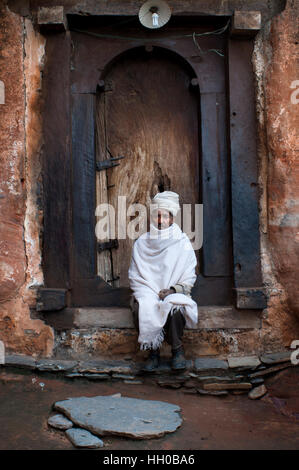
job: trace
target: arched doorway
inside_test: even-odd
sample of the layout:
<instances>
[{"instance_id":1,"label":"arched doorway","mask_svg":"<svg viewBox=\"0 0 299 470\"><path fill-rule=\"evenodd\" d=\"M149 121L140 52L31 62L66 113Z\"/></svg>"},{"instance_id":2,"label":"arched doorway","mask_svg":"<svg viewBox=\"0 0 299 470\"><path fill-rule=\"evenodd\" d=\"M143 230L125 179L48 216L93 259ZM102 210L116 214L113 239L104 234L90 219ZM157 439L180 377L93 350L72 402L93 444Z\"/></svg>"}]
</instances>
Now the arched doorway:
<instances>
[{"instance_id":1,"label":"arched doorway","mask_svg":"<svg viewBox=\"0 0 299 470\"><path fill-rule=\"evenodd\" d=\"M126 112L126 108L121 109L120 99L113 100L113 90L109 90L109 75L123 72L128 84L124 61L138 62L133 52L139 49L148 65L152 57L159 58L170 68L174 67L189 80L196 74L198 94L190 106L190 96L186 99L187 89L176 83L179 91L170 103L173 76L163 82L164 93L160 98L166 105L165 115L158 114L163 121L168 119L167 109L173 109L176 117L176 103L180 103L180 120L176 124L183 134L187 132L188 116L188 112L192 130L198 128L192 136L198 139L197 158L198 168L181 190L178 180L172 188L183 194L197 174L199 191L198 197L203 206L203 245L200 251L200 272L192 293L199 306L227 306L235 304L239 310L264 308L260 266L256 139L254 97L254 78L251 61L253 39L230 37L227 28L222 35L215 33L228 22L226 17L180 17L159 31L145 31L136 19L115 23L115 17L109 19L105 16L85 16L69 15L70 30L67 34L47 35L47 61L44 74L45 110L45 140L43 164L44 220L43 249L43 267L46 287L39 290L51 299L43 304L42 309L48 311L54 308L94 306L128 306L130 293L127 286L114 287L105 280L105 271L99 270L98 257L99 249L95 235L96 218L95 213L100 188L112 200L115 181L126 182L131 200L144 202L158 186L160 190L167 187L172 169L162 158L162 152L158 153L158 164L150 167L145 179L138 180L137 191L121 171L129 163L128 156L137 155L135 141L134 149L129 140L123 150L116 136L124 143L122 132L127 124L130 132L137 121L133 114L138 110L136 94L132 85L131 95L125 92L121 101L133 103L136 109L133 113ZM97 137L100 111L102 97L110 101L108 125L121 122L121 128L108 132L112 138L114 156L124 152L124 157L118 167L98 172L98 166L106 151L104 140ZM144 150L144 127L139 123L133 136L137 137L143 155L157 154L152 144ZM179 167L180 175L190 174L190 164L196 162L194 155ZM107 183L106 173L110 173L110 189L96 183L99 175ZM150 98L147 92L139 93L139 102ZM176 146L165 125L172 148L180 148L181 142ZM200 50L194 39L194 34L200 34ZM194 102L200 111L195 119ZM142 162L151 163L144 157L138 157ZM158 133L146 130L146 136ZM149 185L149 176L157 182ZM117 277L118 272L116 268L111 277ZM133 72L130 80L137 82ZM97 147L104 144L104 152ZM178 169L178 161L171 162ZM149 107L148 116L154 115ZM146 83L146 78L142 77L141 83ZM128 261L130 248L125 256Z\"/></svg>"},{"instance_id":2,"label":"arched doorway","mask_svg":"<svg viewBox=\"0 0 299 470\"><path fill-rule=\"evenodd\" d=\"M103 203L110 203L114 210L114 220L134 203L147 204L156 192L168 189L179 192L182 204L203 204L203 245L198 251L198 278L191 294L199 305L230 305L232 300L232 266L229 170L227 134L227 106L225 60L214 51L225 48L225 38L216 36L206 39L206 55L202 58L195 52L192 38L182 36L175 42L158 36L152 44L147 43L146 33L139 28L138 39L124 35L113 40L93 31L72 34L74 49L72 61L74 69L71 87L72 137L72 237L70 306L128 306L130 294L127 275L133 239L116 233L99 242L95 230L102 215L95 211ZM119 198L125 198L125 207L118 211ZM131 220L129 214L124 225ZM119 156L125 157L114 161Z\"/></svg>"},{"instance_id":3,"label":"arched doorway","mask_svg":"<svg viewBox=\"0 0 299 470\"><path fill-rule=\"evenodd\" d=\"M120 229L117 222L123 221L125 230L130 219L136 217L139 213L127 217L124 213L131 204L149 204L151 199L157 192L168 190L178 192L181 204L190 204L194 212L194 204L201 202L199 181L201 144L200 139L200 96L194 71L179 55L158 46L147 51L144 47L132 49L122 54L107 67L97 91L96 110L96 160L103 163L98 164L96 199L98 205L110 203L110 221L116 225L112 232L118 243L102 244L103 249L97 255L97 274L113 287L128 287L128 270L130 262L133 240ZM105 163L118 156L125 157L117 161L118 166L105 167ZM197 250L198 266L200 265L199 250ZM101 223L108 220L107 213ZM148 224L141 232L150 229Z\"/></svg>"}]
</instances>

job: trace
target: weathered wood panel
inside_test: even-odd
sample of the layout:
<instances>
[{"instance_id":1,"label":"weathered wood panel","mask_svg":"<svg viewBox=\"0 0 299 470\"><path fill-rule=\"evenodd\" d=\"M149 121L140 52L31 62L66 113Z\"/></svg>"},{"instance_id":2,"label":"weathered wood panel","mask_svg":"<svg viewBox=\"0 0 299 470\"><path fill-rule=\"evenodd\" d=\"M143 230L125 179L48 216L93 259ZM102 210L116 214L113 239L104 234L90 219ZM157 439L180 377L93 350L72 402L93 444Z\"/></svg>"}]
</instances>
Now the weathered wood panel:
<instances>
[{"instance_id":1,"label":"weathered wood panel","mask_svg":"<svg viewBox=\"0 0 299 470\"><path fill-rule=\"evenodd\" d=\"M106 125L105 102L105 94L103 88L97 93L96 104L96 160L101 161L106 160L109 156L106 147ZM110 250L105 250L97 254L97 274L107 281L111 280L113 276L111 257L111 253ZM97 206L104 204L108 204L107 174L107 170L103 170L101 171L97 171L96 178L96 202ZM99 239L103 242L111 238L110 225L110 218L111 214L107 210L107 237ZM102 218L101 216L97 221Z\"/></svg>"},{"instance_id":2,"label":"weathered wood panel","mask_svg":"<svg viewBox=\"0 0 299 470\"><path fill-rule=\"evenodd\" d=\"M46 49L46 61L43 78L44 102L43 114L44 118L43 182L44 218L43 245L43 259L42 263L44 275L45 286L57 288L68 288L70 284L70 255L72 235L71 222L71 154L69 146L70 142L70 79L69 75L70 67L70 33L47 36Z\"/></svg>"},{"instance_id":3,"label":"weathered wood panel","mask_svg":"<svg viewBox=\"0 0 299 470\"><path fill-rule=\"evenodd\" d=\"M186 107L189 99L193 99L193 108L196 119L192 121L191 131L196 136L198 157L196 162L198 166L193 173L193 178L197 178L198 196L197 202L201 202L201 171L200 156L199 121L198 96L195 96L194 87L189 87L191 77L197 76L201 93L213 93L225 97L225 73L223 58L214 53L206 53L201 57L191 38L183 38L169 41L168 34L188 33L190 29L189 23L178 30L174 24L170 30L160 31L153 45L153 49L144 47L142 39L130 40L126 41L118 39L113 40L89 36L84 34L72 33L74 44L72 83L72 92L87 93L96 93L96 85L100 80L104 81L105 87L101 84L106 102L105 108L116 113L123 114L124 129L136 129L142 132L130 135L136 138L132 148L128 146L129 150L118 167L102 171L102 183L97 175L97 201L105 201L106 193L108 194L107 202L111 202L110 195L113 190L114 176L118 171L122 185L124 180L132 192L135 180L127 176L127 171L123 171L127 164L129 152L134 151L137 141L142 142L150 136L151 128L143 130L146 126L140 122L140 115L137 111L135 122L133 118L135 111L133 104L135 100L140 108L144 105L149 98L147 89L145 94L138 95L135 91L144 87L145 81L141 78L141 84L134 88L134 80L137 81L137 74L126 78L126 83L133 85L127 94L123 87L114 108L107 104L112 98L114 91L109 75L117 65L121 71L120 62L126 56L119 56L120 53L127 52L135 46L139 46L147 60L149 66L150 59L158 49L163 53L167 63L171 62L171 55L175 58L174 62L177 69L181 69L188 78L188 83L184 84L184 93L189 93L189 97L186 102ZM128 288L124 287L117 290L118 281L114 282L114 287L111 292L107 292L107 284L100 277L75 282L76 286L73 290L73 305L108 305L111 298L111 305L125 305L128 299ZM231 278L229 274L211 277L200 274L193 290L193 295L200 305L208 305L212 303L220 305L229 305L232 296L231 285ZM171 76L170 83L157 80L158 75L150 81L157 85L153 91L152 97L159 97L159 88L163 84L164 95L160 101L165 102L181 127L177 127L176 131L182 129L189 138L182 122L185 118L185 112L184 103L175 108L171 102L171 96L173 101L180 100L172 91L174 80ZM142 187L143 181L140 177L142 173L142 164L147 180L151 177L155 181L156 188L169 189L169 179L167 161L157 161L153 168L149 168L147 160L143 157L140 165L136 165L136 173L139 178L138 183ZM110 145L108 132L97 130L100 141L96 140L102 154L97 156L98 161L109 158L104 147L109 148L114 157L125 153L120 145L124 140L122 134L122 119L117 122L121 125L114 134L119 137L117 144L119 148L115 151ZM223 38L215 37L206 37L199 41L205 52L208 48L224 50L225 42ZM172 122L168 117L164 118L161 112L156 113L151 104L145 114L148 118L146 122L155 121L160 117L163 122L162 130L164 131L166 121ZM109 277L109 256L107 251L108 268L99 260L98 267L98 275L107 281ZM197 21L191 24L199 33L209 29L216 29L215 25ZM129 30L125 24L121 29L123 34L146 36L146 31L134 28ZM183 166L178 160L170 162L180 176L184 171L191 172L190 168ZM139 190L133 202L149 202L149 196L140 199L139 195L143 192ZM117 32L109 23L102 26L110 34ZM131 255L131 247L124 251L128 266ZM152 136L146 149L155 149ZM162 141L166 149L168 144L160 133L158 142ZM99 112L97 113L97 124L104 125ZM94 31L104 32L94 24ZM184 182L184 187L190 189L188 180ZM111 278L121 274L116 269ZM202 249L199 254L199 267L201 264ZM169 128L165 134L169 141ZM127 267L122 273L127 277ZM187 62L191 63L193 68L186 66ZM96 107L98 112L103 102ZM175 146L170 142L170 151ZM159 132L159 125L156 121L155 125ZM171 136L170 140L174 143L175 137ZM220 110L224 114L225 106ZM207 236L205 242L211 242ZM177 90L179 83L179 79L176 84ZM119 79L116 83L119 88ZM204 113L201 118L206 118ZM226 123L221 123L224 128ZM102 74L105 69L106 75Z\"/></svg>"},{"instance_id":4,"label":"weathered wood panel","mask_svg":"<svg viewBox=\"0 0 299 470\"><path fill-rule=\"evenodd\" d=\"M230 39L228 50L229 84L230 130L231 164L232 216L233 238L234 274L236 287L257 287L262 285L260 258L259 215L258 200L258 187L256 125L254 88L254 79L251 61L253 46L253 40L243 40Z\"/></svg>"},{"instance_id":5,"label":"weathered wood panel","mask_svg":"<svg viewBox=\"0 0 299 470\"><path fill-rule=\"evenodd\" d=\"M206 276L227 276L231 275L231 247L230 224L229 175L229 171L227 158L228 154L227 148L226 129L226 98L224 93L202 93L201 98L202 126L202 176L203 210L204 241L203 252L203 274Z\"/></svg>"},{"instance_id":6,"label":"weathered wood panel","mask_svg":"<svg viewBox=\"0 0 299 470\"><path fill-rule=\"evenodd\" d=\"M65 289L43 288L39 288L37 292L37 296L36 311L51 311L60 310L66 307L66 296L67 290Z\"/></svg>"},{"instance_id":7,"label":"weathered wood panel","mask_svg":"<svg viewBox=\"0 0 299 470\"><path fill-rule=\"evenodd\" d=\"M133 203L147 204L158 191L171 190L179 193L181 204L192 204L199 203L199 178L198 103L196 98L189 88L191 77L190 72L183 68L172 56L156 48L149 54L142 48L120 58L104 79L108 89L105 93L106 107L106 136L108 148L113 156L124 155L126 159L120 160L120 166L107 170L108 180L108 198L118 214L118 196L126 196L127 207ZM114 276L120 276L120 285L128 285L128 271L133 241L127 237L124 241L118 235L119 249L112 251Z\"/></svg>"},{"instance_id":8,"label":"weathered wood panel","mask_svg":"<svg viewBox=\"0 0 299 470\"><path fill-rule=\"evenodd\" d=\"M192 290L192 298L197 301L199 305L206 306L211 305L231 305L232 300L233 296L232 289L232 280L231 276L223 277L212 277L214 276L206 277L200 273L197 278L196 282Z\"/></svg>"},{"instance_id":9,"label":"weathered wood panel","mask_svg":"<svg viewBox=\"0 0 299 470\"><path fill-rule=\"evenodd\" d=\"M219 0L206 0L202 1L194 0L176 0L171 2L172 16L193 16L197 15L207 16L212 15L216 16L227 15L232 15L235 10L248 10L250 5L250 10L260 10L267 19L274 14L283 10L283 2L280 0L271 0L270 4L267 0L252 0L248 3L243 0L222 0L220 3ZM145 2L142 0L111 0L108 2L105 0L96 0L79 2L76 0L60 0L61 5L65 4L67 13L78 13L86 15L119 15L136 17L140 6ZM34 3L40 5L49 3L46 0L35 0Z\"/></svg>"},{"instance_id":10,"label":"weathered wood panel","mask_svg":"<svg viewBox=\"0 0 299 470\"><path fill-rule=\"evenodd\" d=\"M127 287L114 288L110 286L100 277L95 277L92 279L79 279L73 281L72 296L72 306L98 306L107 307L111 306L122 307L126 307L129 305L131 290Z\"/></svg>"},{"instance_id":11,"label":"weathered wood panel","mask_svg":"<svg viewBox=\"0 0 299 470\"><path fill-rule=\"evenodd\" d=\"M96 173L95 168L95 96L91 94L74 94L72 97L72 145L73 167L73 273L74 279L84 279L93 278L96 274L96 248L95 225L95 177Z\"/></svg>"},{"instance_id":12,"label":"weathered wood panel","mask_svg":"<svg viewBox=\"0 0 299 470\"><path fill-rule=\"evenodd\" d=\"M267 307L267 298L266 289L258 288L235 288L235 295L236 307L242 309L263 309Z\"/></svg>"}]
</instances>

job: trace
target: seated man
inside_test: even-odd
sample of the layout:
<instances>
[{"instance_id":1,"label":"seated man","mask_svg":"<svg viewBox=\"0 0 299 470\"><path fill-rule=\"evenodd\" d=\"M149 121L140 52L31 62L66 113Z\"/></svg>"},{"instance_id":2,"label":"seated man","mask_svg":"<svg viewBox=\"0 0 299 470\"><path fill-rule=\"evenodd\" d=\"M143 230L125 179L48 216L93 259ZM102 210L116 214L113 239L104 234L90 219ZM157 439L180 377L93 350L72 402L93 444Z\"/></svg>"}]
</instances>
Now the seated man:
<instances>
[{"instance_id":1,"label":"seated man","mask_svg":"<svg viewBox=\"0 0 299 470\"><path fill-rule=\"evenodd\" d=\"M159 366L159 349L164 339L172 346L172 368L176 370L186 368L186 363L182 341L183 331L185 326L189 327L196 326L198 314L196 302L192 299L190 293L196 279L195 269L197 260L189 238L173 220L180 208L178 194L170 191L166 191L156 194L152 201L154 206L150 226L150 231L141 235L135 242L133 246L131 262L128 274L131 288L133 292L131 303L134 321L139 334L138 340L141 345L141 349L150 349L150 355L143 370L150 372Z\"/></svg>"}]
</instances>

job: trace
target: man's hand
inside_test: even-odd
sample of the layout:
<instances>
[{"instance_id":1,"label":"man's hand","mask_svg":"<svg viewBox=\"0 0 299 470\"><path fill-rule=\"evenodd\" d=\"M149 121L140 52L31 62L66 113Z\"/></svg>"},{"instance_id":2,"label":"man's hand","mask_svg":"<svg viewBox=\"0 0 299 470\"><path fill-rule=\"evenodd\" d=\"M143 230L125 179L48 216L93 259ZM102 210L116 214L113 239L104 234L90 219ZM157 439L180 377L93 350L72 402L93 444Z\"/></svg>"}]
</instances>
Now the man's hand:
<instances>
[{"instance_id":1,"label":"man's hand","mask_svg":"<svg viewBox=\"0 0 299 470\"><path fill-rule=\"evenodd\" d=\"M163 300L164 300L165 297L171 294L175 293L175 289L173 288L169 288L171 289L164 289L160 290L159 294L158 294L160 299Z\"/></svg>"}]
</instances>

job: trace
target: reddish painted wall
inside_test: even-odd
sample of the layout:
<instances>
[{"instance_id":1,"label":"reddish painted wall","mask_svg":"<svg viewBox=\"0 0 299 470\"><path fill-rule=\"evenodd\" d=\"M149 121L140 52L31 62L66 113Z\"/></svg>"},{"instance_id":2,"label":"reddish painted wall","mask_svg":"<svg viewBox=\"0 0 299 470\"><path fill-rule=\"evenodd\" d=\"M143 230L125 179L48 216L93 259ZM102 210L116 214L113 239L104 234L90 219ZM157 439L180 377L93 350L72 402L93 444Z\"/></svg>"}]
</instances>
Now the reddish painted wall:
<instances>
[{"instance_id":1,"label":"reddish painted wall","mask_svg":"<svg viewBox=\"0 0 299 470\"><path fill-rule=\"evenodd\" d=\"M263 277L270 296L269 306L263 313L263 327L259 330L232 332L220 331L202 335L198 347L199 354L247 354L255 352L276 350L289 346L293 339L299 339L299 228L298 213L299 197L298 132L299 104L291 103L292 83L299 79L298 68L298 32L299 2L288 0L286 10L269 21L257 36L252 61L256 77L256 102L259 137L259 163L261 250ZM43 66L45 40L34 28L31 21L10 11L2 2L0 6L0 80L4 81L6 92L6 103L0 106L0 145L1 151L0 174L0 338L11 351L36 355L52 355L54 343L54 332L40 320L30 319L30 308L35 308L36 288L44 283L41 262L40 234L42 227L42 212L37 203L38 186L41 182L40 167L40 156L42 143L40 89L42 85L40 72ZM211 338L214 346L211 351Z\"/></svg>"}]
</instances>

